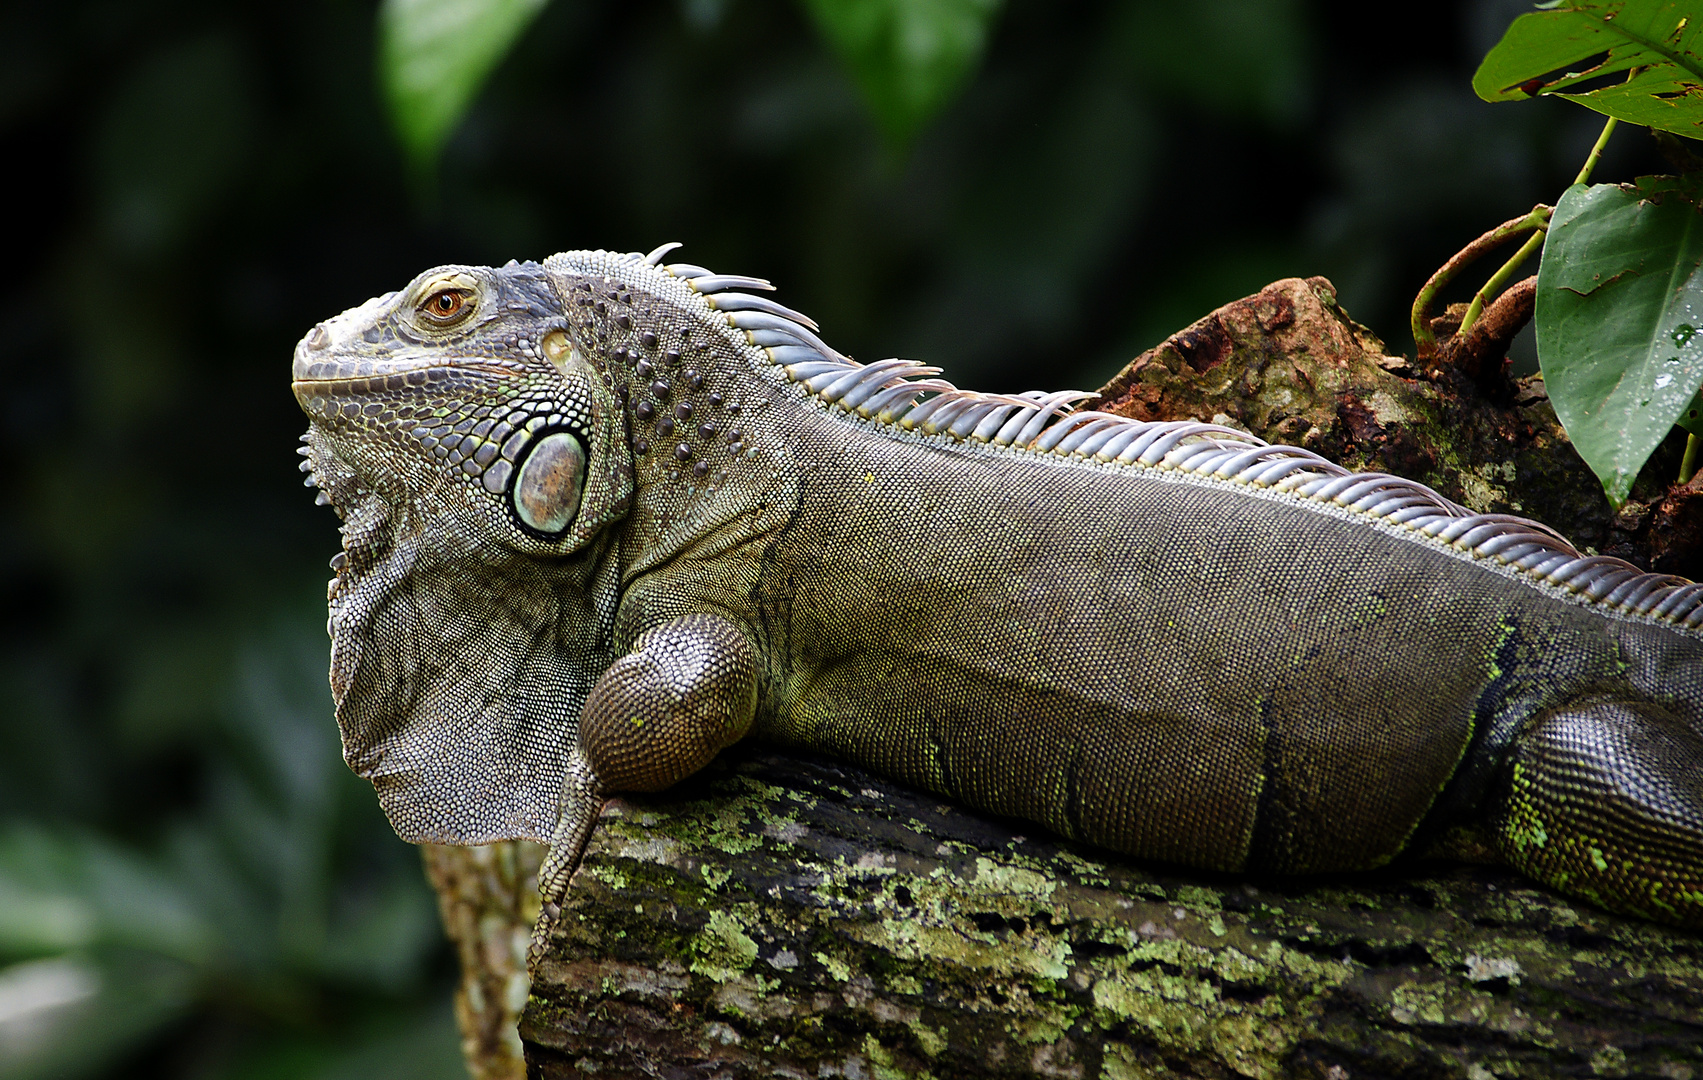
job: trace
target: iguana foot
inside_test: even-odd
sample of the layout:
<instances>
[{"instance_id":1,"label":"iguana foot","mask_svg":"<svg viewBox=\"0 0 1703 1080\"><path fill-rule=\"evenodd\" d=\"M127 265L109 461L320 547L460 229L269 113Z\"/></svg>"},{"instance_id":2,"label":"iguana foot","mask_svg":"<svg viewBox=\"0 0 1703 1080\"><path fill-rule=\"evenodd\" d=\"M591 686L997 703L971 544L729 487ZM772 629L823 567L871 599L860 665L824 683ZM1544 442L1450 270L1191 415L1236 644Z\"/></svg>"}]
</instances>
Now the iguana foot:
<instances>
[{"instance_id":1,"label":"iguana foot","mask_svg":"<svg viewBox=\"0 0 1703 1080\"><path fill-rule=\"evenodd\" d=\"M569 881L580 863L594 826L607 796L603 787L579 748L570 751L566 769L557 825L551 838L549 850L540 868L538 880L542 901L540 914L533 930L528 952L528 966L538 958L558 918Z\"/></svg>"},{"instance_id":2,"label":"iguana foot","mask_svg":"<svg viewBox=\"0 0 1703 1080\"><path fill-rule=\"evenodd\" d=\"M1655 703L1600 700L1561 708L1540 718L1520 735L1505 767L1503 797L1495 828L1503 856L1517 869L1555 888L1613 910L1693 929L1703 929L1703 736L1670 711Z\"/></svg>"}]
</instances>

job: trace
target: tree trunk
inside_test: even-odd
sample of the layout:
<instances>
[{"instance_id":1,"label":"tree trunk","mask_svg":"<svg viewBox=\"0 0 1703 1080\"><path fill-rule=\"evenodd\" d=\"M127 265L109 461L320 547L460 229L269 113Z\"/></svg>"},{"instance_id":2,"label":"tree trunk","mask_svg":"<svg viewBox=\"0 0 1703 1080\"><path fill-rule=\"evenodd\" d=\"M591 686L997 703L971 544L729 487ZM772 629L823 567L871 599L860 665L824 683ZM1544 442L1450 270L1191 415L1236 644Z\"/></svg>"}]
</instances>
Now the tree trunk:
<instances>
[{"instance_id":1,"label":"tree trunk","mask_svg":"<svg viewBox=\"0 0 1703 1080\"><path fill-rule=\"evenodd\" d=\"M447 935L455 945L462 975L455 994L455 1011L462 1038L462 1050L473 1080L523 1080L526 1071L516 1024L528 994L527 952L533 924L541 907L536 878L545 848L527 841L474 847L421 846L426 873L438 895L440 913Z\"/></svg>"},{"instance_id":2,"label":"tree trunk","mask_svg":"<svg viewBox=\"0 0 1703 1080\"><path fill-rule=\"evenodd\" d=\"M1638 1076L1703 1079L1703 939L1570 902L1498 868L1429 864L1337 879L1254 880L1146 864L1048 836L1036 825L995 820L831 761L782 757L743 747L664 796L610 802L534 972L532 994L520 1026L530 1075L685 1077L1466 1077ZM1341 312L1328 281L1288 279L1211 314L1130 363L1093 406L1147 419L1191 417L1236 425L1264 438L1306 446L1352 467L1412 475L1473 510L1521 513L1557 524L1580 544L1695 577L1703 498L1647 479L1618 516L1566 441L1537 379L1508 382L1493 343L1474 344L1475 374L1416 370ZM1677 471L1677 448L1664 446L1647 473L1664 479Z\"/></svg>"}]
</instances>

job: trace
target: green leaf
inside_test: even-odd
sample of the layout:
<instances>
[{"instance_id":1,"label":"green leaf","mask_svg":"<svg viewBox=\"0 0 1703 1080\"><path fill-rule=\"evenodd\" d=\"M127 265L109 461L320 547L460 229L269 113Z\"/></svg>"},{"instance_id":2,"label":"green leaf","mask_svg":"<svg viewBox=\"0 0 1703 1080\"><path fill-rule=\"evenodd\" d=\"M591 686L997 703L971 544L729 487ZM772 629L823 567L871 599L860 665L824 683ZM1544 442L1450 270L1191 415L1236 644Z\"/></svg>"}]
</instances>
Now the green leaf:
<instances>
[{"instance_id":1,"label":"green leaf","mask_svg":"<svg viewBox=\"0 0 1703 1080\"><path fill-rule=\"evenodd\" d=\"M1703 436L1703 392L1699 392L1691 401L1676 419L1676 426L1680 427L1689 433Z\"/></svg>"},{"instance_id":2,"label":"green leaf","mask_svg":"<svg viewBox=\"0 0 1703 1080\"><path fill-rule=\"evenodd\" d=\"M417 168L428 171L488 76L548 0L383 0L378 15L378 71L396 133Z\"/></svg>"},{"instance_id":3,"label":"green leaf","mask_svg":"<svg viewBox=\"0 0 1703 1080\"><path fill-rule=\"evenodd\" d=\"M893 144L904 146L950 101L976 67L1002 0L806 0L806 6L817 26L852 73L884 134Z\"/></svg>"},{"instance_id":4,"label":"green leaf","mask_svg":"<svg viewBox=\"0 0 1703 1080\"><path fill-rule=\"evenodd\" d=\"M1703 140L1703 0L1560 0L1517 18L1484 60L1473 78L1473 89L1486 101L1522 100L1547 93L1562 97L1621 120ZM1631 80L1580 92L1565 92L1585 82L1631 70ZM1556 72L1600 55L1601 61L1579 71Z\"/></svg>"},{"instance_id":5,"label":"green leaf","mask_svg":"<svg viewBox=\"0 0 1703 1080\"><path fill-rule=\"evenodd\" d=\"M1703 218L1696 187L1674 177L1650 177L1634 185L1573 185L1558 203L1546 240L1538 278L1535 318L1538 353L1549 395L1572 441L1616 506L1623 502L1645 460L1687 410L1703 382Z\"/></svg>"}]
</instances>

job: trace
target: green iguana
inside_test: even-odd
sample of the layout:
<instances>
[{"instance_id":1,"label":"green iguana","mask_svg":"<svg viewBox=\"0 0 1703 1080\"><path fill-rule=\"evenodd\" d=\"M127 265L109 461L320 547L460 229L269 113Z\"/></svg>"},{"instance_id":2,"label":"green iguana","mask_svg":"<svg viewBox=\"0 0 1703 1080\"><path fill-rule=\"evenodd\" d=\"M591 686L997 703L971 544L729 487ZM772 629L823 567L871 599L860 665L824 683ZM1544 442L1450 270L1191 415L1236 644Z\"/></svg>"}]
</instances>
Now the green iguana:
<instances>
[{"instance_id":1,"label":"green iguana","mask_svg":"<svg viewBox=\"0 0 1703 1080\"><path fill-rule=\"evenodd\" d=\"M1494 859L1610 909L1703 929L1703 586L1578 551L1545 526L1503 515L1476 515L1408 479L1345 471L1309 452L1206 423L1138 421L1074 408L1080 393L970 393L909 359L858 364L823 344L812 321L758 294L769 283L662 260L673 244L646 255L582 251L500 268L446 266L311 329L293 356L294 393L310 418L303 468L344 521L330 597L331 676L348 764L373 782L395 829L408 841L472 844L528 836L552 843L540 884L552 912L608 793L666 789L746 735L840 756L901 781L1131 855L1221 870L1293 874L1375 867L1407 852Z\"/></svg>"}]
</instances>

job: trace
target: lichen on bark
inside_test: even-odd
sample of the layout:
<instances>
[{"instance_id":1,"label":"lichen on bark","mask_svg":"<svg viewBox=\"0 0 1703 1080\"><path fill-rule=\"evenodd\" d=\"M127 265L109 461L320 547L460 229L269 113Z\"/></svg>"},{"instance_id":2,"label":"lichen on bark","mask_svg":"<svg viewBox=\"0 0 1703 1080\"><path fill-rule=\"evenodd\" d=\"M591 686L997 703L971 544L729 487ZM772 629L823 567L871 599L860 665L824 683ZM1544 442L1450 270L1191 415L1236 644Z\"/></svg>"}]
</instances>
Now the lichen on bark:
<instances>
[{"instance_id":1,"label":"lichen on bark","mask_svg":"<svg viewBox=\"0 0 1703 1080\"><path fill-rule=\"evenodd\" d=\"M521 1029L533 1076L912 1077L1506 1077L1703 1075L1703 943L1697 936L1596 912L1492 868L1434 865L1319 881L1247 880L1133 863L1110 853L1052 838L1024 823L995 821L832 761L740 753L666 797L615 800L606 811L542 959Z\"/></svg>"}]
</instances>

